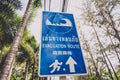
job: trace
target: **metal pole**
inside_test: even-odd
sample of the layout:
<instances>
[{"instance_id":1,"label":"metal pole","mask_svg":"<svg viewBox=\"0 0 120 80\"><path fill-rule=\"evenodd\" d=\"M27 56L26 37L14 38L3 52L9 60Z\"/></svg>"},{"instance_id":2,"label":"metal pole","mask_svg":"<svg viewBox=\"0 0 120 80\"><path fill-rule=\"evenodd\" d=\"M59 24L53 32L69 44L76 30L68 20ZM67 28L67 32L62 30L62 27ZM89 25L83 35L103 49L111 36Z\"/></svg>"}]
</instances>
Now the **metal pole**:
<instances>
[{"instance_id":1,"label":"metal pole","mask_svg":"<svg viewBox=\"0 0 120 80\"><path fill-rule=\"evenodd\" d=\"M65 12L65 0L63 0L62 11L63 12Z\"/></svg>"},{"instance_id":2,"label":"metal pole","mask_svg":"<svg viewBox=\"0 0 120 80\"><path fill-rule=\"evenodd\" d=\"M59 80L67 80L66 77L67 76L60 76Z\"/></svg>"},{"instance_id":3,"label":"metal pole","mask_svg":"<svg viewBox=\"0 0 120 80\"><path fill-rule=\"evenodd\" d=\"M44 11L46 11L46 0L44 0Z\"/></svg>"},{"instance_id":4,"label":"metal pole","mask_svg":"<svg viewBox=\"0 0 120 80\"><path fill-rule=\"evenodd\" d=\"M51 4L51 0L49 0L49 10L50 12Z\"/></svg>"},{"instance_id":5,"label":"metal pole","mask_svg":"<svg viewBox=\"0 0 120 80\"><path fill-rule=\"evenodd\" d=\"M67 12L68 2L68 0L63 0L62 11L63 12Z\"/></svg>"}]
</instances>

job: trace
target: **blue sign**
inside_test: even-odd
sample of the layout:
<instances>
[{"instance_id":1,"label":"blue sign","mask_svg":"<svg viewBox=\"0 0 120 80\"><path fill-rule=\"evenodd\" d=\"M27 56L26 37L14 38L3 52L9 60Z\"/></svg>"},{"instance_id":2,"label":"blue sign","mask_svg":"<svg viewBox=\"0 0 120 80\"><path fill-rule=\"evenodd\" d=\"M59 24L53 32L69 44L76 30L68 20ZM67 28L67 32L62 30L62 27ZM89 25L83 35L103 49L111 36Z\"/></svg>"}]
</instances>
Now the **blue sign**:
<instances>
[{"instance_id":1,"label":"blue sign","mask_svg":"<svg viewBox=\"0 0 120 80\"><path fill-rule=\"evenodd\" d=\"M42 30L41 47L40 56L39 71L39 75L42 76L61 75L77 75L86 74L87 72L85 65L84 59L82 53L79 40L78 38L78 34L77 33L75 24L74 19L72 14L63 13L51 12L45 12L44 10L43 14L42 25Z\"/></svg>"}]
</instances>

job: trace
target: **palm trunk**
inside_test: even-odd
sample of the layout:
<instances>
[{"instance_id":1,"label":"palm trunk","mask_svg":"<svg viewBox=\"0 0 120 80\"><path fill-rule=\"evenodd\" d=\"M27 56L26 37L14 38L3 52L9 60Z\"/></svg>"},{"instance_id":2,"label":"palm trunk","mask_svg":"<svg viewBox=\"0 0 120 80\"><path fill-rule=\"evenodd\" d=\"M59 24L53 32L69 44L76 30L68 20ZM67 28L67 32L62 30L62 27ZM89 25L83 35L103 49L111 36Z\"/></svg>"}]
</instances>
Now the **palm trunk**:
<instances>
[{"instance_id":1,"label":"palm trunk","mask_svg":"<svg viewBox=\"0 0 120 80\"><path fill-rule=\"evenodd\" d=\"M104 50L104 48L98 36L96 29L93 27L94 30L98 41L99 43L100 49L101 47L102 54L105 60L106 60L105 57L107 58L108 62L109 62L112 69L116 78L116 80L118 80L117 74L116 73L110 60L107 55L107 53L102 51L103 48ZM112 75L111 72L110 75ZM106 62L107 64L107 61ZM114 80L114 79L113 78L113 80Z\"/></svg>"},{"instance_id":2,"label":"palm trunk","mask_svg":"<svg viewBox=\"0 0 120 80\"><path fill-rule=\"evenodd\" d=\"M16 52L18 51L18 47L20 43L23 33L24 30L29 17L31 10L31 8L30 8L32 4L32 0L29 0L25 13L23 17L22 23L21 24L19 28L13 41L12 47L11 48L8 54L4 63L2 67L2 70L0 74L0 80L9 80L9 77L11 73L10 69L11 71L14 61L14 60L16 56Z\"/></svg>"},{"instance_id":3,"label":"palm trunk","mask_svg":"<svg viewBox=\"0 0 120 80\"><path fill-rule=\"evenodd\" d=\"M39 65L36 63L36 54L39 53L39 49L36 49L38 50L34 53L33 52L34 60L33 58L33 63L32 67L33 65L32 74L32 78L30 79L34 80L35 72L35 65Z\"/></svg>"},{"instance_id":4,"label":"palm trunk","mask_svg":"<svg viewBox=\"0 0 120 80\"><path fill-rule=\"evenodd\" d=\"M25 73L25 77L24 75L25 79L23 80L28 80L28 76L27 78L28 73L29 61L26 61Z\"/></svg>"},{"instance_id":5,"label":"palm trunk","mask_svg":"<svg viewBox=\"0 0 120 80\"><path fill-rule=\"evenodd\" d=\"M32 80L34 80L35 69L36 59L34 55L33 67L32 72Z\"/></svg>"}]
</instances>

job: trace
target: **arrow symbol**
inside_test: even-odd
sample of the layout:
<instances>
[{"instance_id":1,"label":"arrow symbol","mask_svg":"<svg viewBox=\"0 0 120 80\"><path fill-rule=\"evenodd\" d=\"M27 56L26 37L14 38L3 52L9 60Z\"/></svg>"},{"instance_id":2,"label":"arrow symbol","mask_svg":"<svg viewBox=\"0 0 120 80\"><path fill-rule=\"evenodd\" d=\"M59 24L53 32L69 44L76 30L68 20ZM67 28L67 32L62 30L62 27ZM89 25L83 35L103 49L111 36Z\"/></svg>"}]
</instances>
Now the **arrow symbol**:
<instances>
[{"instance_id":1,"label":"arrow symbol","mask_svg":"<svg viewBox=\"0 0 120 80\"><path fill-rule=\"evenodd\" d=\"M74 65L77 64L75 60L70 56L66 63L66 65L69 65L70 71L71 72L75 72L75 68Z\"/></svg>"}]
</instances>

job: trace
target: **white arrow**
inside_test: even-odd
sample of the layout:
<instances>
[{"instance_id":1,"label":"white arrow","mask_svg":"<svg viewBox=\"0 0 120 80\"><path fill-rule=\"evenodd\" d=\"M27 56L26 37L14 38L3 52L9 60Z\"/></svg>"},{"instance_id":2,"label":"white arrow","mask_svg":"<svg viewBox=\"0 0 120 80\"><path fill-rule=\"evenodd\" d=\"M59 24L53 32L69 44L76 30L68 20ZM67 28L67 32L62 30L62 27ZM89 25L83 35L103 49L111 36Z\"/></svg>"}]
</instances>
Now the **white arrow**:
<instances>
[{"instance_id":1,"label":"white arrow","mask_svg":"<svg viewBox=\"0 0 120 80\"><path fill-rule=\"evenodd\" d=\"M75 60L70 56L66 63L67 66L68 64L70 68L70 72L75 72L75 68L74 65L77 64Z\"/></svg>"}]
</instances>

